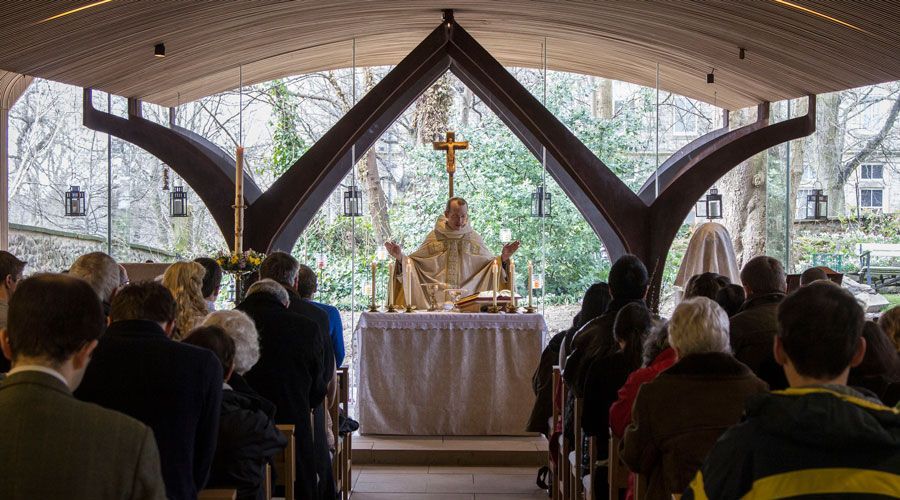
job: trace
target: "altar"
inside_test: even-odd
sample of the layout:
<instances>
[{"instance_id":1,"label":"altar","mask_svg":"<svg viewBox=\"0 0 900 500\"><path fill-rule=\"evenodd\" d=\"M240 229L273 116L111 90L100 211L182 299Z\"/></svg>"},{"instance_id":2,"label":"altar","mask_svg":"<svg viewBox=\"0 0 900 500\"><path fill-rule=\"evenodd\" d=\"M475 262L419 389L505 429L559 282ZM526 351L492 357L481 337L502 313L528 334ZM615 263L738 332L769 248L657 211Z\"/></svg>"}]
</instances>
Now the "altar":
<instances>
[{"instance_id":1,"label":"altar","mask_svg":"<svg viewBox=\"0 0 900 500\"><path fill-rule=\"evenodd\" d=\"M397 435L528 435L524 430L534 401L531 378L539 362L546 326L541 314L432 313L362 313L357 328L358 347L355 360L359 375L358 408L361 433Z\"/></svg>"}]
</instances>

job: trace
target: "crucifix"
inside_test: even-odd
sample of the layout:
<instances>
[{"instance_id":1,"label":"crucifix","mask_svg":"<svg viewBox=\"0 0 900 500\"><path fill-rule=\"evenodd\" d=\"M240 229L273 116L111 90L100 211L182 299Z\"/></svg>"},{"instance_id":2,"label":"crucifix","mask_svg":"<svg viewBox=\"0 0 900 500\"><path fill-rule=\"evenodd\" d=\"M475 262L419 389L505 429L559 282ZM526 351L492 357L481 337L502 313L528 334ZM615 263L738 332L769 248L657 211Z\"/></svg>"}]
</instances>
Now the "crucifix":
<instances>
[{"instance_id":1,"label":"crucifix","mask_svg":"<svg viewBox=\"0 0 900 500\"><path fill-rule=\"evenodd\" d=\"M441 141L433 142L433 148L436 150L442 150L446 151L446 170L449 175L449 198L454 198L454 175L456 170L455 151L468 149L468 141L455 142L455 132L449 131L446 134L446 139L442 143Z\"/></svg>"}]
</instances>

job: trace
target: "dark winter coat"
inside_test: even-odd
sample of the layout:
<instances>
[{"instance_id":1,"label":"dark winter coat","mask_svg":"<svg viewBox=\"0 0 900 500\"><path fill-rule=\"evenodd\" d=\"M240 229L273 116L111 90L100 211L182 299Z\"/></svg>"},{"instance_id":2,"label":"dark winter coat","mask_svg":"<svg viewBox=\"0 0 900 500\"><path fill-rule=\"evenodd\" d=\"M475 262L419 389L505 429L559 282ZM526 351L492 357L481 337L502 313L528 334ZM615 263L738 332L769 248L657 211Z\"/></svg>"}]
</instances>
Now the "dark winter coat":
<instances>
[{"instance_id":1,"label":"dark winter coat","mask_svg":"<svg viewBox=\"0 0 900 500\"><path fill-rule=\"evenodd\" d=\"M730 318L730 341L734 357L746 365L760 378L769 384L773 391L786 388L788 384L782 368L775 360L773 353L774 337L778 334L777 311L778 306L785 296L781 293L771 293L754 296L748 299L742 307L739 313Z\"/></svg>"},{"instance_id":2,"label":"dark winter coat","mask_svg":"<svg viewBox=\"0 0 900 500\"><path fill-rule=\"evenodd\" d=\"M265 403L257 398L226 389L223 393L222 405L217 446L209 481L208 488L237 488L239 500L263 500L265 492L264 483L266 460L281 451L288 443L287 439L277 428L271 417L263 409Z\"/></svg>"},{"instance_id":3,"label":"dark winter coat","mask_svg":"<svg viewBox=\"0 0 900 500\"><path fill-rule=\"evenodd\" d=\"M744 421L726 432L715 445L702 469L696 476L683 496L685 500L713 498L773 498L777 496L812 498L900 498L900 411L880 405L845 386L810 386L779 391L754 397L748 402Z\"/></svg>"},{"instance_id":4,"label":"dark winter coat","mask_svg":"<svg viewBox=\"0 0 900 500\"><path fill-rule=\"evenodd\" d=\"M630 470L647 478L647 498L669 498L670 494L684 490L721 434L740 421L746 400L751 396L768 390L766 384L755 376L749 368L725 353L699 353L685 356L653 380L641 386L632 413L632 423L626 428L622 458Z\"/></svg>"}]
</instances>

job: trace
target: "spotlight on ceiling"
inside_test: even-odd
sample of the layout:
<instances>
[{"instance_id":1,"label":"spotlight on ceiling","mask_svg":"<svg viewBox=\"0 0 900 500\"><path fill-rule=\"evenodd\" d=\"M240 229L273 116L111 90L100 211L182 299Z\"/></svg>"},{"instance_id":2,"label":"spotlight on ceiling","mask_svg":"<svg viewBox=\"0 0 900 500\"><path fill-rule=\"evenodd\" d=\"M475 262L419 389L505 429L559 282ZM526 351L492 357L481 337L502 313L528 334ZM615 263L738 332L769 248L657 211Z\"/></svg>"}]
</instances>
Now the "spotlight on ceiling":
<instances>
[{"instance_id":1,"label":"spotlight on ceiling","mask_svg":"<svg viewBox=\"0 0 900 500\"><path fill-rule=\"evenodd\" d=\"M713 84L715 83L714 68L711 72L706 75L706 80L708 84Z\"/></svg>"},{"instance_id":2,"label":"spotlight on ceiling","mask_svg":"<svg viewBox=\"0 0 900 500\"><path fill-rule=\"evenodd\" d=\"M739 48L739 59L743 60L746 57L745 50L744 48Z\"/></svg>"},{"instance_id":3,"label":"spotlight on ceiling","mask_svg":"<svg viewBox=\"0 0 900 500\"><path fill-rule=\"evenodd\" d=\"M166 51L164 43L160 43L155 45L154 49L154 53L155 57L162 58L164 58L166 54Z\"/></svg>"}]
</instances>

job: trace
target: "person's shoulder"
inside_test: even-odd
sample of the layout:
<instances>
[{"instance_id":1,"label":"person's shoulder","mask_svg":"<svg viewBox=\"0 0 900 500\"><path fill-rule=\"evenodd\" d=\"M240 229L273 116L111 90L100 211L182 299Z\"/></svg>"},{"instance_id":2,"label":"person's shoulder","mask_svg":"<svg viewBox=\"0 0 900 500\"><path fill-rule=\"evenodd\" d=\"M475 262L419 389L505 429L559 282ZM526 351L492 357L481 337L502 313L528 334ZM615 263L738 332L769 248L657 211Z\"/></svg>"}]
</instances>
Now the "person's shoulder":
<instances>
[{"instance_id":1,"label":"person's shoulder","mask_svg":"<svg viewBox=\"0 0 900 500\"><path fill-rule=\"evenodd\" d=\"M314 305L325 311L330 315L340 314L339 310L335 306L328 304L320 302L314 301L309 301Z\"/></svg>"},{"instance_id":2,"label":"person's shoulder","mask_svg":"<svg viewBox=\"0 0 900 500\"><path fill-rule=\"evenodd\" d=\"M82 427L82 431L86 431L91 428L108 431L109 435L114 436L113 441L123 441L129 439L133 441L141 441L150 429L144 423L132 417L111 409L106 408L94 403L71 398L69 411L79 414Z\"/></svg>"}]
</instances>

